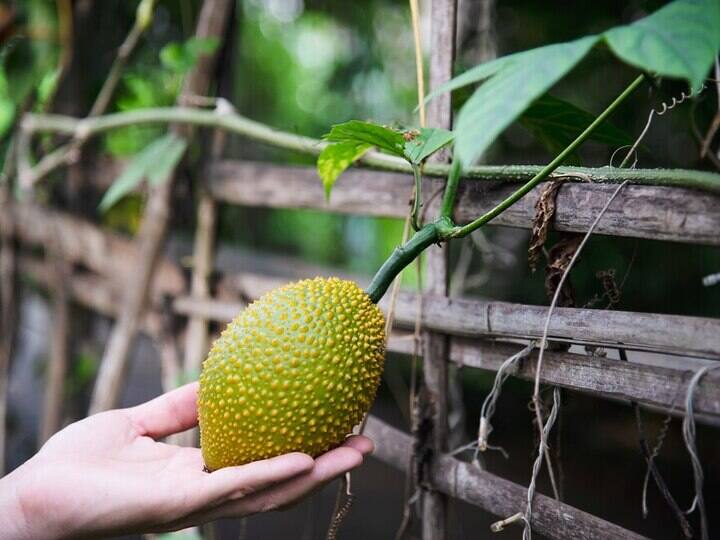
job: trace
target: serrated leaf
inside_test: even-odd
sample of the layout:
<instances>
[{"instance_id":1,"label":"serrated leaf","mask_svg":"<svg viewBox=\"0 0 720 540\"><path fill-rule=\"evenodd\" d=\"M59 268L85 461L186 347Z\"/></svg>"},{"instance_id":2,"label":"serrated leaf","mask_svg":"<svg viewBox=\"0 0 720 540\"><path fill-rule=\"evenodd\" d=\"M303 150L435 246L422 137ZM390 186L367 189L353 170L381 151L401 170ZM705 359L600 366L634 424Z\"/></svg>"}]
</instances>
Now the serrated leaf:
<instances>
[{"instance_id":1,"label":"serrated leaf","mask_svg":"<svg viewBox=\"0 0 720 540\"><path fill-rule=\"evenodd\" d=\"M372 146L366 143L350 141L331 144L325 147L317 158L317 170L324 186L326 199L329 199L332 188L338 177L354 162L369 150Z\"/></svg>"},{"instance_id":2,"label":"serrated leaf","mask_svg":"<svg viewBox=\"0 0 720 540\"><path fill-rule=\"evenodd\" d=\"M332 142L347 142L362 143L374 146L396 156L405 157L404 153L405 139L400 131L376 124L355 120L332 126L331 131L322 138Z\"/></svg>"},{"instance_id":3,"label":"serrated leaf","mask_svg":"<svg viewBox=\"0 0 720 540\"><path fill-rule=\"evenodd\" d=\"M454 133L450 131L440 128L420 128L417 135L411 140L405 143L405 156L408 161L415 164L419 164L428 157L448 144L454 139Z\"/></svg>"},{"instance_id":4,"label":"serrated leaf","mask_svg":"<svg viewBox=\"0 0 720 540\"><path fill-rule=\"evenodd\" d=\"M623 61L644 70L665 76L686 79L693 90L699 89L720 49L720 2L716 0L676 0L648 16L629 25L615 28L605 32L603 36L611 50Z\"/></svg>"},{"instance_id":5,"label":"serrated leaf","mask_svg":"<svg viewBox=\"0 0 720 540\"><path fill-rule=\"evenodd\" d=\"M104 212L126 195L132 191L141 183L144 178L148 178L151 185L156 185L165 180L184 153L187 144L185 139L171 133L154 140L146 148L136 155L107 191L100 202L99 209Z\"/></svg>"},{"instance_id":6,"label":"serrated leaf","mask_svg":"<svg viewBox=\"0 0 720 540\"><path fill-rule=\"evenodd\" d=\"M598 40L598 36L589 36L570 42L551 45L516 54L475 91L459 112L456 128L455 154L465 167L469 166L483 154L501 132L505 130L529 105L548 90L583 58Z\"/></svg>"},{"instance_id":7,"label":"serrated leaf","mask_svg":"<svg viewBox=\"0 0 720 540\"><path fill-rule=\"evenodd\" d=\"M565 148L595 119L594 115L568 102L550 95L546 94L535 101L520 117L520 123L537 139L553 153L558 153ZM590 139L606 144L619 146L632 144L634 139L628 134L611 123L607 121L602 124L591 134ZM575 155L565 163L576 165L580 163L579 157Z\"/></svg>"}]
</instances>

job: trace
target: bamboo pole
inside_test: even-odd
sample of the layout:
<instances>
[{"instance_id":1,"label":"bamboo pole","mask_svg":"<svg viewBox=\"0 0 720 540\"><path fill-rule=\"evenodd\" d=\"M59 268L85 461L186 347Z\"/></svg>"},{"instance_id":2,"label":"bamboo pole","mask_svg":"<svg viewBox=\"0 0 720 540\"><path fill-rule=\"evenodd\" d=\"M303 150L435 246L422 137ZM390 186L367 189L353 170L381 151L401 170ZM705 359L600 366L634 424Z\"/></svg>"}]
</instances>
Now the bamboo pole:
<instances>
[{"instance_id":1,"label":"bamboo pole","mask_svg":"<svg viewBox=\"0 0 720 540\"><path fill-rule=\"evenodd\" d=\"M128 365L128 358L146 302L155 268L163 243L171 211L170 203L176 172L172 171L166 181L151 191L137 240L141 255L136 273L131 276L126 285L122 308L105 350L91 401L90 412L94 413L114 407L118 404ZM201 7L196 33L198 38L223 37L232 2L228 0L206 0ZM217 55L213 53L202 57L188 76L178 99L180 103L197 95L205 95L209 89ZM179 127L174 127L177 132L184 131ZM191 133L183 132L186 137Z\"/></svg>"},{"instance_id":2,"label":"bamboo pole","mask_svg":"<svg viewBox=\"0 0 720 540\"><path fill-rule=\"evenodd\" d=\"M18 326L18 316L17 249L17 240L14 235L13 220L6 210L11 201L10 185L6 177L0 186L0 477L4 476L5 466L7 396L10 374L10 368L16 331Z\"/></svg>"},{"instance_id":3,"label":"bamboo pole","mask_svg":"<svg viewBox=\"0 0 720 540\"><path fill-rule=\"evenodd\" d=\"M427 403L418 407L420 411L429 411L429 418L420 418L420 422L428 421L430 432L427 440L417 440L415 445L426 445L431 450L429 462L420 465L424 467L423 480L432 465L434 457L447 450L448 440L448 363L449 341L446 335L428 331L422 333L423 380L419 398ZM433 45L430 56L429 86L430 92L451 79L455 55L457 0L432 0L430 13L431 23L430 41ZM448 537L447 512L447 497L432 488L427 488L423 481L421 495L421 532L423 540L442 540ZM444 297L448 296L448 244L428 248L425 255L426 269L427 293ZM446 94L428 104L428 122L430 127L452 128L452 115L451 96ZM428 201L437 187L434 181L424 181L424 198ZM430 216L434 216L440 210L439 199L429 205ZM447 155L443 153L432 158L432 162L447 162Z\"/></svg>"}]
</instances>

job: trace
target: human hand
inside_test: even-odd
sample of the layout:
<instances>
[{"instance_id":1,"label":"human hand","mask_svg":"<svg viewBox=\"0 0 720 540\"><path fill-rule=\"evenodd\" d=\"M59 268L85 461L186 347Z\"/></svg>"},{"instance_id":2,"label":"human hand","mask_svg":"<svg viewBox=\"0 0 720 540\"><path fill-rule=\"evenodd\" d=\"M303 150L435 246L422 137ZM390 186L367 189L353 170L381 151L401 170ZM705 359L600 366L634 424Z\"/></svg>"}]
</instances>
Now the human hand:
<instances>
[{"instance_id":1,"label":"human hand","mask_svg":"<svg viewBox=\"0 0 720 540\"><path fill-rule=\"evenodd\" d=\"M192 383L136 407L100 413L70 425L53 436L34 457L0 481L0 529L8 540L89 537L174 530L225 517L237 517L285 507L338 476L360 465L365 455L372 451L372 441L362 436L350 437L343 445L315 459L300 453L293 453L237 467L230 467L209 473L203 472L203 460L199 449L169 445L156 440L194 427L197 421L196 401L198 384Z\"/></svg>"}]
</instances>

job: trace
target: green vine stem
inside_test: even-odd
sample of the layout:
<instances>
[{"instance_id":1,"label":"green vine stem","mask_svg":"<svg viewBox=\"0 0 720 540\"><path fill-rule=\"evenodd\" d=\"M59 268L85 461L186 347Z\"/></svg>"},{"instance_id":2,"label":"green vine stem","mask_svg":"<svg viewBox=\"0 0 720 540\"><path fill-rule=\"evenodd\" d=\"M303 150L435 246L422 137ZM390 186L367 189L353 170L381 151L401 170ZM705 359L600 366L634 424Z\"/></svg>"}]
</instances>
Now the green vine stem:
<instances>
[{"instance_id":1,"label":"green vine stem","mask_svg":"<svg viewBox=\"0 0 720 540\"><path fill-rule=\"evenodd\" d=\"M57 132L80 138L95 136L110 130L135 124L154 124L181 123L220 128L269 145L311 155L318 155L327 143L316 139L281 131L231 112L221 114L216 111L184 107L142 109L83 119L57 115L25 114L20 128L27 134L45 132ZM620 183L627 180L634 184L675 186L700 189L720 193L720 175L703 171L679 169L624 169L609 167L596 168L578 167L561 167L555 173L559 175L581 175L594 182ZM462 172L462 178L467 179L495 181L529 181L546 167L534 165L473 166ZM360 165L391 172L412 173L411 165L403 159L377 152L370 152L359 161ZM36 165L27 170L26 184L33 184L65 162L50 153ZM429 163L423 166L423 175L435 177L448 177L452 165Z\"/></svg>"},{"instance_id":2,"label":"green vine stem","mask_svg":"<svg viewBox=\"0 0 720 540\"><path fill-rule=\"evenodd\" d=\"M566 148L554 159L521 187L491 210L465 226L455 226L450 218L456 194L460 168L457 162L453 162L443 198L440 217L436 221L425 226L412 237L404 245L397 247L375 275L366 292L376 304L385 293L389 285L398 273L428 247L434 243L465 236L487 223L511 206L557 169L560 164L585 141L598 126L635 90L640 86L645 79L644 75L640 75Z\"/></svg>"},{"instance_id":3,"label":"green vine stem","mask_svg":"<svg viewBox=\"0 0 720 540\"><path fill-rule=\"evenodd\" d=\"M456 159L452 163L443 195L440 212L440 217L444 217L451 218L456 196L462 169L460 162Z\"/></svg>"},{"instance_id":4,"label":"green vine stem","mask_svg":"<svg viewBox=\"0 0 720 540\"><path fill-rule=\"evenodd\" d=\"M421 253L431 245L440 241L439 233L440 229L435 221L426 225L418 231L404 244L395 248L395 249L376 274L366 291L374 303L378 303L388 289L395 277Z\"/></svg>"},{"instance_id":5,"label":"green vine stem","mask_svg":"<svg viewBox=\"0 0 720 540\"><path fill-rule=\"evenodd\" d=\"M411 165L414 179L414 194L411 213L411 223L413 230L417 232L421 227L419 218L421 205L422 191L421 193L422 179L422 166L414 163Z\"/></svg>"}]
</instances>

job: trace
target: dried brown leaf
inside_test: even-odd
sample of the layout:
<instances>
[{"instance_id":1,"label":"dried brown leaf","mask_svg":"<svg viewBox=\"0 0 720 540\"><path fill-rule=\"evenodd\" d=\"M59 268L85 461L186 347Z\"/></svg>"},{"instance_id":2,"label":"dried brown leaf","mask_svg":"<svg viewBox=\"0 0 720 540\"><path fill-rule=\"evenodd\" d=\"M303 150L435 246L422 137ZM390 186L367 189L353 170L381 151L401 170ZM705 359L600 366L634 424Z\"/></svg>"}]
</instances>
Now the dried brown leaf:
<instances>
[{"instance_id":1,"label":"dried brown leaf","mask_svg":"<svg viewBox=\"0 0 720 540\"><path fill-rule=\"evenodd\" d=\"M548 299L552 299L563 275L583 238L582 234L569 233L563 235L561 239L549 250L546 268L545 288ZM561 291L557 304L558 307L571 307L575 306L575 295L570 281L566 280Z\"/></svg>"},{"instance_id":2,"label":"dried brown leaf","mask_svg":"<svg viewBox=\"0 0 720 540\"><path fill-rule=\"evenodd\" d=\"M559 178L544 184L535 206L535 215L533 222L530 242L528 249L528 260L530 267L533 272L536 270L542 249L546 240L548 231L556 210L556 199L557 193L565 178Z\"/></svg>"}]
</instances>

